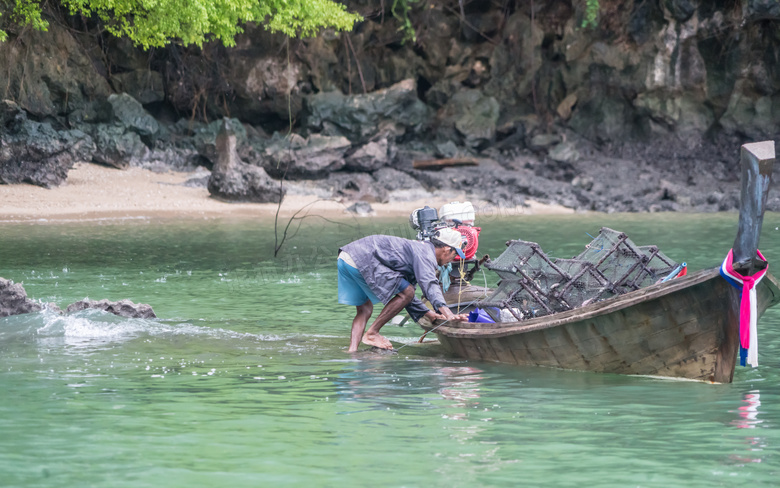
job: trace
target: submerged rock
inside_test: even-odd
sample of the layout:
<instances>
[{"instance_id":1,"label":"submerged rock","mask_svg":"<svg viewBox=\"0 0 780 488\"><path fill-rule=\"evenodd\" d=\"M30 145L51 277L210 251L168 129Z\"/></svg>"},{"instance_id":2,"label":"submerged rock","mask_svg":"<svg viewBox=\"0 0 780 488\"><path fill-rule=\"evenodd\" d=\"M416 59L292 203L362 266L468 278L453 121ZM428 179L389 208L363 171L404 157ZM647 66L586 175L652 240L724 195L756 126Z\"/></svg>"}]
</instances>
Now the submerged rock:
<instances>
[{"instance_id":1,"label":"submerged rock","mask_svg":"<svg viewBox=\"0 0 780 488\"><path fill-rule=\"evenodd\" d=\"M88 309L97 309L112 313L119 316L130 318L156 318L156 315L150 305L146 304L136 304L129 300L125 299L114 302L105 299L97 301L86 298L73 303L66 308L65 313L71 313Z\"/></svg>"},{"instance_id":2,"label":"submerged rock","mask_svg":"<svg viewBox=\"0 0 780 488\"><path fill-rule=\"evenodd\" d=\"M41 304L32 300L27 297L26 292L21 284L0 277L0 317L4 317L8 316L41 311L43 307Z\"/></svg>"}]
</instances>

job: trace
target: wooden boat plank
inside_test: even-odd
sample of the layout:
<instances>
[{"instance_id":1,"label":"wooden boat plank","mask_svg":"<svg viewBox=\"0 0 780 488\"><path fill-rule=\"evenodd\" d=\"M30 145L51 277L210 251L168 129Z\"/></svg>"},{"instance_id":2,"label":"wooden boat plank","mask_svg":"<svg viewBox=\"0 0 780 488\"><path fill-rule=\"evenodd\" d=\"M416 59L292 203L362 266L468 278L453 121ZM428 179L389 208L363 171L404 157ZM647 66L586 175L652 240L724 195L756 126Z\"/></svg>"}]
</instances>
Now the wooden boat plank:
<instances>
[{"instance_id":1,"label":"wooden boat plank","mask_svg":"<svg viewBox=\"0 0 780 488\"><path fill-rule=\"evenodd\" d=\"M531 336L522 338L523 346L528 356L534 364L538 365L553 366L559 363L558 359L550 346L548 330Z\"/></svg>"},{"instance_id":2,"label":"wooden boat plank","mask_svg":"<svg viewBox=\"0 0 780 488\"><path fill-rule=\"evenodd\" d=\"M715 346L714 335L709 331L702 331L694 334L686 335L681 342L668 343L653 350L653 353L645 357L630 363L628 367L642 370L647 368L643 364L649 364L652 359L658 367L667 367L672 364L693 360L697 358L703 352L709 354L713 353Z\"/></svg>"},{"instance_id":3,"label":"wooden boat plank","mask_svg":"<svg viewBox=\"0 0 780 488\"><path fill-rule=\"evenodd\" d=\"M497 362L501 362L497 353L493 348L490 340L481 340L475 341L475 345L481 352L483 357L486 361Z\"/></svg>"},{"instance_id":4,"label":"wooden boat plank","mask_svg":"<svg viewBox=\"0 0 780 488\"><path fill-rule=\"evenodd\" d=\"M489 361L491 359L484 354L484 350L480 348L481 340L475 339L465 339L462 345L467 357L476 359Z\"/></svg>"},{"instance_id":5,"label":"wooden boat plank","mask_svg":"<svg viewBox=\"0 0 780 488\"><path fill-rule=\"evenodd\" d=\"M518 363L513 353L511 348L505 342L498 339L489 339L488 342L490 346L494 352L498 361L503 363L516 364Z\"/></svg>"}]
</instances>

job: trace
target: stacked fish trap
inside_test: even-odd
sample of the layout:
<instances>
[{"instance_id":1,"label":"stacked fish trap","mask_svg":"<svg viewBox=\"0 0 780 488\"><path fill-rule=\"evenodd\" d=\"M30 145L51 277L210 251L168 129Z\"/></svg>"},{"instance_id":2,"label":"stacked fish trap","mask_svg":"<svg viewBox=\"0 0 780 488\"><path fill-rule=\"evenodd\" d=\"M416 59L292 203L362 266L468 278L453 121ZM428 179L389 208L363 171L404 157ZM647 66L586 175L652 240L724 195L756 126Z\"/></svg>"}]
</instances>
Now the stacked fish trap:
<instances>
[{"instance_id":1,"label":"stacked fish trap","mask_svg":"<svg viewBox=\"0 0 780 488\"><path fill-rule=\"evenodd\" d=\"M677 268L677 264L668 258L656 246L637 246L623 233L605 227L581 254L572 259L557 259L548 257L537 243L515 240L507 242L508 248L496 259L485 264L487 268L496 272L501 278L498 286L492 294L479 302L479 307L487 309L491 307L506 310L512 315L499 314L504 318L520 320L547 315L572 309L629 292L657 282Z\"/></svg>"}]
</instances>

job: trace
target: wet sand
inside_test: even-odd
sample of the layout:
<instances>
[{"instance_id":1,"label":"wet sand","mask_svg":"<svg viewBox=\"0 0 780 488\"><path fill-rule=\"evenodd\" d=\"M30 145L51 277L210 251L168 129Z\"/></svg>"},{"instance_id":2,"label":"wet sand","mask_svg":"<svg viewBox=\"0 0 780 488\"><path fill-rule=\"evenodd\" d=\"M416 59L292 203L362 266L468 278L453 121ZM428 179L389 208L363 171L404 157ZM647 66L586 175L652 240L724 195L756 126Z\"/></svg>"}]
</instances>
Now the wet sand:
<instances>
[{"instance_id":1,"label":"wet sand","mask_svg":"<svg viewBox=\"0 0 780 488\"><path fill-rule=\"evenodd\" d=\"M32 185L0 185L0 222L10 222L139 218L274 218L278 208L277 204L230 203L212 199L207 189L186 187L183 183L193 177L192 173L171 172L159 173L139 168L120 170L90 163L78 163L70 170L66 183L57 188L47 189ZM313 194L305 195L305 187L290 182L290 190L279 210L280 215L289 217L297 212L320 215L331 218L350 217L356 215L346 210L353 202L321 198ZM450 201L465 201L466 195L433 195L426 200L370 204L376 217L408 216L413 209L428 205L437 208ZM483 202L471 200L479 214L489 212L493 215L548 214L572 213L562 207L529 202L528 206L498 209Z\"/></svg>"}]
</instances>

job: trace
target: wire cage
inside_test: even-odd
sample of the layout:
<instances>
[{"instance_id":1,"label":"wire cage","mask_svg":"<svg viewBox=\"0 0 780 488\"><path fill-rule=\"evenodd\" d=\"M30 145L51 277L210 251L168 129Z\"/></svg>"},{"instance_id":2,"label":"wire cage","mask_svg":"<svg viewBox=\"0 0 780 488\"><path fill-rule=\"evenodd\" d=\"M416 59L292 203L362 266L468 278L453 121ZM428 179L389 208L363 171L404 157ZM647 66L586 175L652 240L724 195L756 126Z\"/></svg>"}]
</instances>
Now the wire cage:
<instances>
[{"instance_id":1,"label":"wire cage","mask_svg":"<svg viewBox=\"0 0 780 488\"><path fill-rule=\"evenodd\" d=\"M508 310L511 321L547 315L579 307L644 287L663 279L676 268L678 264L666 257L656 246L637 246L623 233L604 227L596 238L586 246L584 251L572 259L558 259L548 257L537 243L519 240L508 241L506 250L495 260L486 263L487 268L497 273L501 279L493 293L479 302L478 306L487 309L491 308ZM494 319L500 321L499 312L493 311Z\"/></svg>"}]
</instances>

